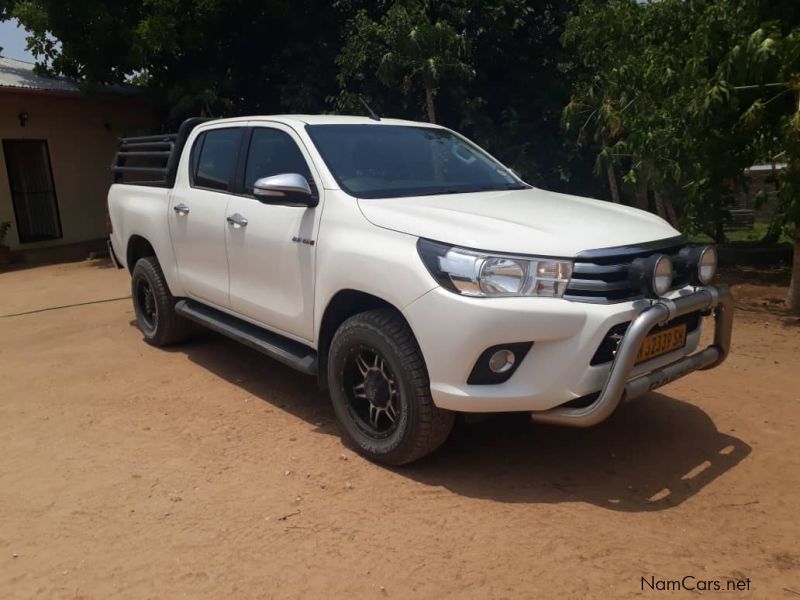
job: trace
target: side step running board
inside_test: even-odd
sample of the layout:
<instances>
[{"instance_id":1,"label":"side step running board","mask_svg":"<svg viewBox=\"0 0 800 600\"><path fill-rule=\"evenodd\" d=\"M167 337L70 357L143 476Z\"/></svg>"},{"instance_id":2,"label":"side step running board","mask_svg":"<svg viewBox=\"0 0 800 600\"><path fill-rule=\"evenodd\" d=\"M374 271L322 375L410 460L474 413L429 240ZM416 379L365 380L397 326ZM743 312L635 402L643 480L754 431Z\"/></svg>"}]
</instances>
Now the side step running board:
<instances>
[{"instance_id":1,"label":"side step running board","mask_svg":"<svg viewBox=\"0 0 800 600\"><path fill-rule=\"evenodd\" d=\"M175 306L175 311L182 316L265 354L278 361L301 372L311 375L317 375L317 356L314 350L300 343L263 329L250 323L195 301L185 299L177 302Z\"/></svg>"}]
</instances>

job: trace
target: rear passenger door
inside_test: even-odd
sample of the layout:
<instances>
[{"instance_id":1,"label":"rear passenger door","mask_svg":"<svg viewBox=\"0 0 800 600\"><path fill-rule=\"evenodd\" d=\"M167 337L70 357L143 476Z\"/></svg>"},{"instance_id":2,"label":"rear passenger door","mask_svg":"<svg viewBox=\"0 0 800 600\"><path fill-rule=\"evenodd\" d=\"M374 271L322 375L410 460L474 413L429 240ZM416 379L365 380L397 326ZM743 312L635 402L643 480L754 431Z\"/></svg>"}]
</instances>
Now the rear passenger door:
<instances>
[{"instance_id":1,"label":"rear passenger door","mask_svg":"<svg viewBox=\"0 0 800 600\"><path fill-rule=\"evenodd\" d=\"M237 158L241 143L244 127L222 126L203 130L195 139L190 150L188 169L182 170L172 193L168 217L171 237L181 283L189 296L222 308L229 308L229 278L226 251L226 211L235 176Z\"/></svg>"},{"instance_id":2,"label":"rear passenger door","mask_svg":"<svg viewBox=\"0 0 800 600\"><path fill-rule=\"evenodd\" d=\"M301 140L290 127L280 124L249 123L252 127L244 143L246 150L240 163L240 187L228 203L228 215L246 219L246 226L231 224L226 225L227 248L229 265L231 308L241 315L282 333L309 341L313 334L313 320L315 244L323 202L314 208L261 202L253 196L253 184L257 179L287 173L301 174L307 179L315 194L321 193L316 184L319 178Z\"/></svg>"}]
</instances>

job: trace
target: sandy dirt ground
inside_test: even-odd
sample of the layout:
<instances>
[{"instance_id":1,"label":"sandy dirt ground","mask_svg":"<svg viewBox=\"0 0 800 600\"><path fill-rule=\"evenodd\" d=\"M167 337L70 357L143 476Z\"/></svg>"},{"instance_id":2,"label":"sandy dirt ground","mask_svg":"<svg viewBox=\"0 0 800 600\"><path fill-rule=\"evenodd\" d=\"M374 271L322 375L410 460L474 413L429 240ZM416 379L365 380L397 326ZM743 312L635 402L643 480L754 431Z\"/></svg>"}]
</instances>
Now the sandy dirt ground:
<instances>
[{"instance_id":1,"label":"sandy dirt ground","mask_svg":"<svg viewBox=\"0 0 800 600\"><path fill-rule=\"evenodd\" d=\"M609 421L589 431L535 426L523 415L507 415L460 426L441 452L414 466L389 470L366 462L342 444L331 407L314 381L214 334L202 333L190 344L166 351L146 346L134 325L130 301L122 300L42 311L49 307L123 297L128 293L128 276L99 260L0 273L0 315L40 311L0 319L0 598L562 598L695 597L697 592L642 591L643 580L749 580L749 590L726 593L721 597L800 598L800 320L783 315L778 300L786 293L783 275L735 285L738 302L733 354L720 369L696 374L621 408Z\"/></svg>"}]
</instances>

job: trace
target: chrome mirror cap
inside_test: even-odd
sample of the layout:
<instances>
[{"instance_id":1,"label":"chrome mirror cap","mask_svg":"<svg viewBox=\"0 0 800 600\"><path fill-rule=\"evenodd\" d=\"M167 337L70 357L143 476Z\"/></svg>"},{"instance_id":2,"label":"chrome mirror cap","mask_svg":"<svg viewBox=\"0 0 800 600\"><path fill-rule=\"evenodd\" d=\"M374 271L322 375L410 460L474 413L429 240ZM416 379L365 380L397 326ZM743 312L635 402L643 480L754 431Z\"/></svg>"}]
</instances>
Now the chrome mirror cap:
<instances>
[{"instance_id":1,"label":"chrome mirror cap","mask_svg":"<svg viewBox=\"0 0 800 600\"><path fill-rule=\"evenodd\" d=\"M313 195L310 186L306 178L302 175L294 173L286 173L268 177L261 178L255 181L253 190L253 194L257 197L282 197L291 194Z\"/></svg>"}]
</instances>

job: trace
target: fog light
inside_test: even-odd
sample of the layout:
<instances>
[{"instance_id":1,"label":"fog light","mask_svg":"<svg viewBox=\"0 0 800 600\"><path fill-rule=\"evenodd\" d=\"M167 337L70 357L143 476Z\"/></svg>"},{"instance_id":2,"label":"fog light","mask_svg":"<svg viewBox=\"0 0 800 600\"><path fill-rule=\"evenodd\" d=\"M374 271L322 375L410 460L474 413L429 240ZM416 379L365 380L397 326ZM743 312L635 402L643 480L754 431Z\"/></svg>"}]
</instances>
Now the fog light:
<instances>
[{"instance_id":1,"label":"fog light","mask_svg":"<svg viewBox=\"0 0 800 600\"><path fill-rule=\"evenodd\" d=\"M513 366L515 362L515 356L513 352L507 349L501 349L492 354L489 360L489 367L492 372L497 373L504 373L510 370Z\"/></svg>"},{"instance_id":2,"label":"fog light","mask_svg":"<svg viewBox=\"0 0 800 600\"><path fill-rule=\"evenodd\" d=\"M534 342L508 342L488 347L482 352L475 363L467 380L468 385L494 385L504 383L510 379L523 362Z\"/></svg>"}]
</instances>

